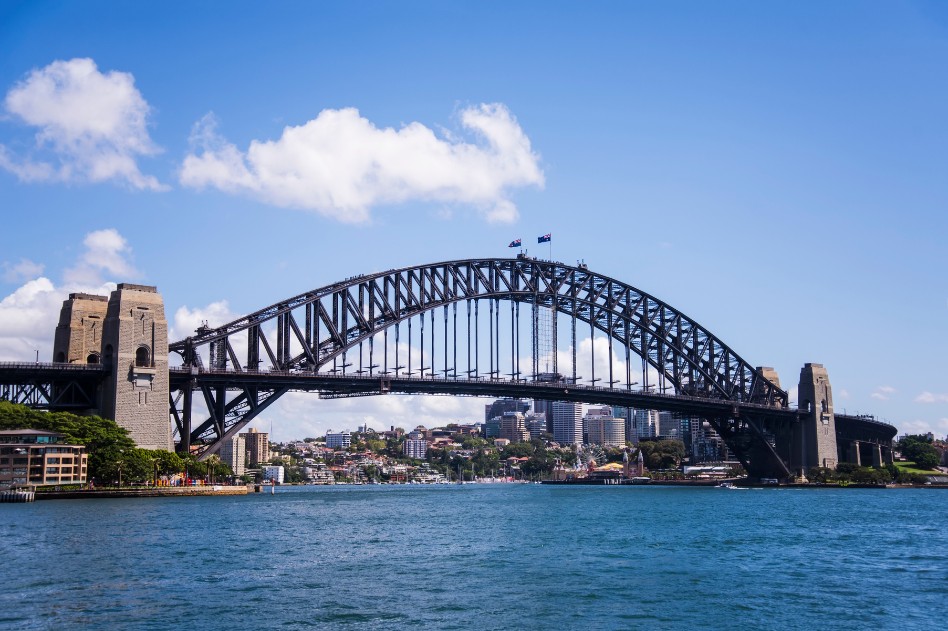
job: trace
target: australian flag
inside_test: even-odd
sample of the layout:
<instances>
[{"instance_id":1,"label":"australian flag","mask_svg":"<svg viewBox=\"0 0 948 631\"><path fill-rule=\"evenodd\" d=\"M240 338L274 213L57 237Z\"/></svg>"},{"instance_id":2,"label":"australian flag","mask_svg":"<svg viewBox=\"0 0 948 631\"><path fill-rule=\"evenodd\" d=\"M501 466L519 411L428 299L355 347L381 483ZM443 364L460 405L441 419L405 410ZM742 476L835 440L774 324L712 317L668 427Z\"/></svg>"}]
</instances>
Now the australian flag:
<instances>
[{"instance_id":1,"label":"australian flag","mask_svg":"<svg viewBox=\"0 0 948 631\"><path fill-rule=\"evenodd\" d=\"M538 243L542 243L551 242L551 233L548 233L548 234L538 237Z\"/></svg>"},{"instance_id":2,"label":"australian flag","mask_svg":"<svg viewBox=\"0 0 948 631\"><path fill-rule=\"evenodd\" d=\"M521 239L519 238L509 243L508 247L513 248L517 247L521 247Z\"/></svg>"}]
</instances>

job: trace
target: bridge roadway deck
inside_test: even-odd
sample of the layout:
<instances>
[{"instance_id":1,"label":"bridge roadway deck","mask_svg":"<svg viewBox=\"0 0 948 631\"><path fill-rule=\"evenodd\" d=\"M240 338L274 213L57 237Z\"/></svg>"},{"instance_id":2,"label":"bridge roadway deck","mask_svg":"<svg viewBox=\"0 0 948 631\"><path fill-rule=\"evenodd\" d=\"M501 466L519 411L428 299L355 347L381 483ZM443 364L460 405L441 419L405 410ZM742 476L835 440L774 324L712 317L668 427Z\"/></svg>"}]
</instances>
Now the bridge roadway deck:
<instances>
[{"instance_id":1,"label":"bridge roadway deck","mask_svg":"<svg viewBox=\"0 0 948 631\"><path fill-rule=\"evenodd\" d=\"M193 378L197 385L234 389L255 388L272 389L285 387L292 390L321 393L326 398L394 393L502 397L515 397L600 404L643 409L655 409L708 418L739 418L743 415L763 416L773 420L800 421L801 413L797 408L777 408L754 404L679 395L668 395L641 390L626 390L575 384L563 384L495 379L460 379L437 377L414 377L376 374L372 375L312 373L277 371L220 371L174 367L169 370L172 391L184 389ZM103 380L109 371L106 366L97 365L48 363L0 362L0 385L17 384L55 383L72 380L88 383ZM870 417L835 414L838 429L846 428L862 436L891 439L898 433L895 427Z\"/></svg>"},{"instance_id":2,"label":"bridge roadway deck","mask_svg":"<svg viewBox=\"0 0 948 631\"><path fill-rule=\"evenodd\" d=\"M653 409L706 418L739 418L743 416L763 417L770 420L795 422L801 420L801 411L796 408L777 408L763 405L680 395L668 395L641 390L626 390L574 384L555 384L522 380L446 378L440 377L412 377L377 374L372 375L312 373L284 371L218 371L206 369L170 368L171 390L187 388L187 380L194 378L198 384L212 387L235 388L287 388L298 391L317 392L324 398L379 395L392 393L495 397L511 397L599 404L642 409ZM865 439L876 438L890 440L898 433L895 427L870 417L835 414L838 428L845 428Z\"/></svg>"},{"instance_id":3,"label":"bridge roadway deck","mask_svg":"<svg viewBox=\"0 0 948 631\"><path fill-rule=\"evenodd\" d=\"M393 393L498 397L513 397L601 404L644 409L653 409L709 417L738 418L742 413L760 415L788 420L798 420L798 410L714 399L654 393L646 390L626 390L575 384L556 384L523 380L447 378L439 377L412 377L389 375L332 374L279 371L220 371L201 369L193 372L186 368L171 368L170 376L172 390L188 387L185 383L193 377L203 386L231 388L257 387L268 388L286 387L296 391L318 392L330 398L348 396L373 395Z\"/></svg>"}]
</instances>

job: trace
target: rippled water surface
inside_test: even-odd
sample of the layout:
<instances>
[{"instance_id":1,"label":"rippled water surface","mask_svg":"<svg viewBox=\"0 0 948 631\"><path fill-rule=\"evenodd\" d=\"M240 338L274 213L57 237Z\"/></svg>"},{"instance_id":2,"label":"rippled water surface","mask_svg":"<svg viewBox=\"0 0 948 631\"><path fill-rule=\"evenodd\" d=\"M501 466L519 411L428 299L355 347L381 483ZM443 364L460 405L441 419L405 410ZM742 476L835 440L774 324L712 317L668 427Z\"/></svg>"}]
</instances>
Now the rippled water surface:
<instances>
[{"instance_id":1,"label":"rippled water surface","mask_svg":"<svg viewBox=\"0 0 948 631\"><path fill-rule=\"evenodd\" d=\"M0 535L4 589L0 591L0 628L21 629L459 629L944 629L948 589L948 492L937 490L741 490L653 487L555 487L540 485L467 485L463 486L283 487L273 496L48 501L0 506Z\"/></svg>"}]
</instances>

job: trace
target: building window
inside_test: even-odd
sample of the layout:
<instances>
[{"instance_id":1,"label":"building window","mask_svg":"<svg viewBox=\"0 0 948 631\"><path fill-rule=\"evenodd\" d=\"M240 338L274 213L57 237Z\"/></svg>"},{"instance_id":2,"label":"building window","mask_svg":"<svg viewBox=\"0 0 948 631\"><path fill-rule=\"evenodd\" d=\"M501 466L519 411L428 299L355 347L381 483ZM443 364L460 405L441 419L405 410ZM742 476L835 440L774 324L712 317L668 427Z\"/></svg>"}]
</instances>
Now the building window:
<instances>
[{"instance_id":1,"label":"building window","mask_svg":"<svg viewBox=\"0 0 948 631\"><path fill-rule=\"evenodd\" d=\"M149 349L143 346L138 348L136 352L136 356L135 365L138 367L150 367Z\"/></svg>"},{"instance_id":2,"label":"building window","mask_svg":"<svg viewBox=\"0 0 948 631\"><path fill-rule=\"evenodd\" d=\"M99 364L99 355L96 353L92 353L88 355L87 360L87 364Z\"/></svg>"}]
</instances>

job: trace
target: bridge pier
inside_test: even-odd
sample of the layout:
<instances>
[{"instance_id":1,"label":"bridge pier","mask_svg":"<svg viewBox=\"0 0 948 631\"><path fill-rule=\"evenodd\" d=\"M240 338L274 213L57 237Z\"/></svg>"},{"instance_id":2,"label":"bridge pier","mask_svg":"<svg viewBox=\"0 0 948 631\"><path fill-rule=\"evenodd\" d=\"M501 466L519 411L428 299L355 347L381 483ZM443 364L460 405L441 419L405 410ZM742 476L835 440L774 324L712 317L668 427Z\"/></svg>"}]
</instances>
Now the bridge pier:
<instances>
[{"instance_id":1,"label":"bridge pier","mask_svg":"<svg viewBox=\"0 0 948 631\"><path fill-rule=\"evenodd\" d=\"M129 432L131 437L140 448L171 450L172 438L168 412L169 386L167 326L162 298L155 287L121 283L109 297L73 293L64 301L55 335L54 358L55 362L102 364L108 368L108 374L98 392L97 410L91 410L115 421Z\"/></svg>"},{"instance_id":2,"label":"bridge pier","mask_svg":"<svg viewBox=\"0 0 948 631\"><path fill-rule=\"evenodd\" d=\"M849 449L848 462L861 466L860 441L856 440L850 443Z\"/></svg>"},{"instance_id":3,"label":"bridge pier","mask_svg":"<svg viewBox=\"0 0 948 631\"><path fill-rule=\"evenodd\" d=\"M876 443L872 445L872 466L877 467L882 467L884 463L883 462L882 447L880 443Z\"/></svg>"},{"instance_id":4,"label":"bridge pier","mask_svg":"<svg viewBox=\"0 0 948 631\"><path fill-rule=\"evenodd\" d=\"M814 467L836 468L838 460L835 416L833 410L832 391L827 371L821 364L807 363L801 370L798 392L800 420L793 432L792 445L792 467L804 477L807 470Z\"/></svg>"}]
</instances>

